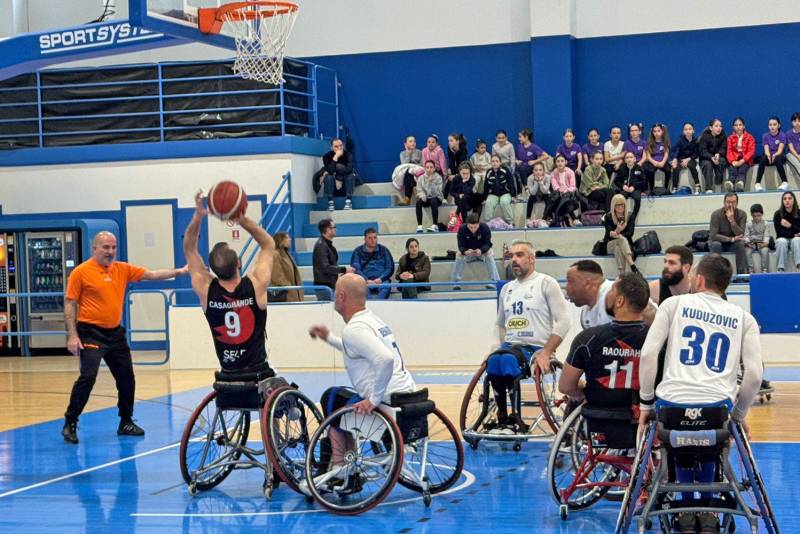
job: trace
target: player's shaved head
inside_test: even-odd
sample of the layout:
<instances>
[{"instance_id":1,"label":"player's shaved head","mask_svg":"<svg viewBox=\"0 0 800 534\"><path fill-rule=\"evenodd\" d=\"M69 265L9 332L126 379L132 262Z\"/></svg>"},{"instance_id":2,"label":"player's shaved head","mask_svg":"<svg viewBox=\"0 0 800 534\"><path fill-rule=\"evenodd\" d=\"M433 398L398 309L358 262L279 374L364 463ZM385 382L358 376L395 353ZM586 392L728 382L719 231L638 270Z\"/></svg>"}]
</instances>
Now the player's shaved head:
<instances>
[{"instance_id":1,"label":"player's shaved head","mask_svg":"<svg viewBox=\"0 0 800 534\"><path fill-rule=\"evenodd\" d=\"M349 273L340 277L335 286L334 301L334 306L336 310L343 318L347 323L354 313L365 309L367 296L367 285L364 278L353 273Z\"/></svg>"}]
</instances>

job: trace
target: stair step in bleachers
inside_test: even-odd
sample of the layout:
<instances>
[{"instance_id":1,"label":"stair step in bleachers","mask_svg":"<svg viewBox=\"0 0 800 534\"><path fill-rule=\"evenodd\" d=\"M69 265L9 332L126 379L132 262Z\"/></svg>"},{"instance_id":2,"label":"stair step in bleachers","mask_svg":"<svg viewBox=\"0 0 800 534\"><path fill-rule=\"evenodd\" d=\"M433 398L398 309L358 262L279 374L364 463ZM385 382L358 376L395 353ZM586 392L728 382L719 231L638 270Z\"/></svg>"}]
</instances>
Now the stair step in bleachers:
<instances>
[{"instance_id":1,"label":"stair step in bleachers","mask_svg":"<svg viewBox=\"0 0 800 534\"><path fill-rule=\"evenodd\" d=\"M393 198L388 195L354 195L352 199L352 206L354 210L363 209L372 209L391 208L393 205ZM327 210L328 204L327 198L321 197L317 198L316 210L322 215L310 222L315 223L324 218L323 214L330 214ZM343 210L346 198L342 197L334 197L334 203L336 210Z\"/></svg>"},{"instance_id":2,"label":"stair step in bleachers","mask_svg":"<svg viewBox=\"0 0 800 534\"><path fill-rule=\"evenodd\" d=\"M370 227L378 229L379 224L376 220L361 220L357 222L351 222L341 223L336 220L336 225L337 237L358 236L362 238L365 230ZM320 236L316 222L310 224L304 224L303 229L303 236L315 240Z\"/></svg>"}]
</instances>

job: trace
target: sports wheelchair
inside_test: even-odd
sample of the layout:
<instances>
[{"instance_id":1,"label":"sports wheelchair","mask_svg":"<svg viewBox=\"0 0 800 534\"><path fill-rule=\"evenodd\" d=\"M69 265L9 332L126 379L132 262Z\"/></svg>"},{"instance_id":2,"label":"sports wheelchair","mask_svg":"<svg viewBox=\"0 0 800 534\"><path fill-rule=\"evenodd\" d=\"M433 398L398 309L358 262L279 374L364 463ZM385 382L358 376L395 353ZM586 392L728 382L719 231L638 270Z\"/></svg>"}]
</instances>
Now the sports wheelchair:
<instances>
[{"instance_id":1,"label":"sports wheelchair","mask_svg":"<svg viewBox=\"0 0 800 534\"><path fill-rule=\"evenodd\" d=\"M549 452L547 477L550 482L552 496L559 505L560 518L566 520L570 510L577 510L589 507L601 499L610 491L624 491L627 486L634 459L638 423L630 406L595 406L585 403L572 410L560 427Z\"/></svg>"},{"instance_id":2,"label":"sports wheelchair","mask_svg":"<svg viewBox=\"0 0 800 534\"><path fill-rule=\"evenodd\" d=\"M322 417L313 402L304 403L294 397L292 406L287 406L280 393L287 390L296 391L296 387L282 378L275 377L273 370L266 366L257 372L241 373L216 371L213 389L194 410L188 421L181 438L179 456L181 473L191 495L214 488L219 484L235 469L261 468L265 474L262 490L268 499L281 480L275 474L283 464L276 463L274 459L288 448L297 448L297 444L291 441L291 436L309 434L309 429L315 429ZM252 411L261 422L261 448L248 446Z\"/></svg>"},{"instance_id":3,"label":"sports wheelchair","mask_svg":"<svg viewBox=\"0 0 800 534\"><path fill-rule=\"evenodd\" d=\"M555 359L551 359L549 373L543 374L533 361L535 354L526 354L523 349L514 346L499 349L488 356L470 381L462 401L459 419L462 436L472 449L477 449L478 443L482 440L513 442L515 451L519 451L523 441L552 437L558 430L568 405L568 400L558 393L558 384L563 364ZM509 355L515 357L518 367L505 375L505 383L501 386L509 395L508 426L498 420L498 407L492 383L493 377L488 372L490 358Z\"/></svg>"},{"instance_id":4,"label":"sports wheelchair","mask_svg":"<svg viewBox=\"0 0 800 534\"><path fill-rule=\"evenodd\" d=\"M638 532L643 532L657 521L663 533L671 532L672 519L679 512L721 514L720 532L735 532L735 516L744 517L751 533L759 533L759 519L770 534L780 534L762 477L759 472L747 438L739 423L729 419L730 402L701 406L678 405L656 402L656 420L649 424L644 435L631 472L631 482L626 491L618 517L616 529L617 534L627 533L636 519ZM674 483L677 463L696 462L699 458L713 458L715 463L715 483ZM730 460L731 437L741 466L740 473L735 472ZM651 471L648 467L648 458L654 453L661 458ZM693 492L701 492L714 495L698 499ZM678 498L679 493L692 495L688 498ZM748 500L755 502L753 507Z\"/></svg>"},{"instance_id":5,"label":"sports wheelchair","mask_svg":"<svg viewBox=\"0 0 800 534\"><path fill-rule=\"evenodd\" d=\"M408 489L421 493L426 506L430 505L432 495L443 492L459 480L463 467L464 458L463 447L456 428L428 397L428 389L410 393L396 393L390 397L390 406L376 409L369 415L356 413L353 406L346 406L334 412L318 426L310 438L304 464L288 469L281 458L279 474L293 474L298 489L315 500L326 509L338 514L353 515L365 512L380 504L391 491L397 482ZM334 464L332 460L334 432L339 432L338 439L346 444L342 462ZM305 478L300 480L301 472Z\"/></svg>"}]
</instances>

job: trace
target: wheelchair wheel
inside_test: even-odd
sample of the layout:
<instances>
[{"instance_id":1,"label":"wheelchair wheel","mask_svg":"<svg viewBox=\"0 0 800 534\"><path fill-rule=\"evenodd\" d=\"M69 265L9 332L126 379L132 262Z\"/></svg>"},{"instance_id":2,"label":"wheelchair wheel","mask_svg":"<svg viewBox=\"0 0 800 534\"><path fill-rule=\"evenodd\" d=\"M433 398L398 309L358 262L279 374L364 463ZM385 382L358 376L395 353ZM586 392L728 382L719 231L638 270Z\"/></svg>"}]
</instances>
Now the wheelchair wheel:
<instances>
[{"instance_id":1,"label":"wheelchair wheel","mask_svg":"<svg viewBox=\"0 0 800 534\"><path fill-rule=\"evenodd\" d=\"M557 503L571 510L586 508L598 501L608 492L609 486L598 485L613 480L618 476L618 468L598 462L594 459L597 453L602 452L594 449L584 430L585 426L584 420L581 416L581 408L577 407L563 422L555 438L549 454L547 476L550 481L551 493Z\"/></svg>"},{"instance_id":2,"label":"wheelchair wheel","mask_svg":"<svg viewBox=\"0 0 800 534\"><path fill-rule=\"evenodd\" d=\"M639 440L636 454L630 476L630 481L626 489L617 519L615 534L626 534L631 526L640 497L645 488L646 478L651 466L651 457L652 447L655 440L656 427L655 423L651 422Z\"/></svg>"},{"instance_id":3,"label":"wheelchair wheel","mask_svg":"<svg viewBox=\"0 0 800 534\"><path fill-rule=\"evenodd\" d=\"M478 432L484 424L497 424L497 409L486 372L487 364L485 360L469 383L462 402L459 415L459 424L463 437L475 449L480 438L470 437L471 433Z\"/></svg>"},{"instance_id":4,"label":"wheelchair wheel","mask_svg":"<svg viewBox=\"0 0 800 534\"><path fill-rule=\"evenodd\" d=\"M181 473L184 480L189 486L191 492L208 490L222 482L232 472L235 462L241 457L241 446L246 445L250 424L250 411L218 410L215 402L216 392L212 390L201 402L193 412L184 430L181 441L179 455Z\"/></svg>"},{"instance_id":5,"label":"wheelchair wheel","mask_svg":"<svg viewBox=\"0 0 800 534\"><path fill-rule=\"evenodd\" d=\"M557 433L562 422L567 415L567 411L569 403L568 399L559 393L558 385L563 365L560 361L551 358L550 365L550 373L543 374L538 366L534 365L534 376L536 388L536 393L542 413L548 425L554 433Z\"/></svg>"},{"instance_id":6,"label":"wheelchair wheel","mask_svg":"<svg viewBox=\"0 0 800 534\"><path fill-rule=\"evenodd\" d=\"M769 497L762 477L758 468L748 440L739 423L733 423L734 427L733 435L739 451L740 461L744 469L744 472L751 483L751 489L760 513L762 519L769 534L777 534L779 529Z\"/></svg>"},{"instance_id":7,"label":"wheelchair wheel","mask_svg":"<svg viewBox=\"0 0 800 534\"><path fill-rule=\"evenodd\" d=\"M403 443L399 428L393 419L376 410L370 415L357 414L351 405L338 410L322 422L312 436L308 448L305 467L306 479L305 489L318 503L331 512L344 515L355 515L369 510L381 503L395 486L403 465ZM342 464L333 464L332 452L335 448L334 439L347 445Z\"/></svg>"},{"instance_id":8,"label":"wheelchair wheel","mask_svg":"<svg viewBox=\"0 0 800 534\"><path fill-rule=\"evenodd\" d=\"M437 494L449 488L458 481L463 470L464 456L463 446L456 428L441 410L437 408L427 416L428 426L428 437L406 442L404 446L404 456L403 465L398 482L403 486L411 490L423 493ZM420 475L423 465L423 453L426 459L424 480Z\"/></svg>"},{"instance_id":9,"label":"wheelchair wheel","mask_svg":"<svg viewBox=\"0 0 800 534\"><path fill-rule=\"evenodd\" d=\"M316 430L322 420L322 415L313 401L293 387L285 386L274 390L264 405L261 420L261 435L270 464L284 482L295 491L302 493L299 486L305 481L305 461L311 434Z\"/></svg>"}]
</instances>

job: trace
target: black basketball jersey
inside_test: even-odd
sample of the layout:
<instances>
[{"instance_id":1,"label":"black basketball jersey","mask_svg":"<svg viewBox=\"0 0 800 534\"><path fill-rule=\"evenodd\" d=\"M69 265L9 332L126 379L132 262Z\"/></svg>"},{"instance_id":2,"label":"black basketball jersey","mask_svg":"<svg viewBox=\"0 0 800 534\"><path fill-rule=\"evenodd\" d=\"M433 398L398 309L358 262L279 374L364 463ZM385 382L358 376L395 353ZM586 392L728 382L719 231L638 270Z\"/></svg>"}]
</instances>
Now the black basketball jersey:
<instances>
[{"instance_id":1,"label":"black basketball jersey","mask_svg":"<svg viewBox=\"0 0 800 534\"><path fill-rule=\"evenodd\" d=\"M566 362L584 371L586 379L585 395L590 405L625 406L635 401L635 393L639 388L639 361L643 345L649 328L642 322L615 322L587 329L577 335L573 342Z\"/></svg>"},{"instance_id":2,"label":"black basketball jersey","mask_svg":"<svg viewBox=\"0 0 800 534\"><path fill-rule=\"evenodd\" d=\"M265 331L267 312L258 307L254 286L250 278L245 275L232 293L223 288L216 277L211 283L208 291L205 315L210 327L214 339L215 349L222 369L226 371L248 371L263 366L267 359L265 339Z\"/></svg>"},{"instance_id":3,"label":"black basketball jersey","mask_svg":"<svg viewBox=\"0 0 800 534\"><path fill-rule=\"evenodd\" d=\"M663 303L664 301L673 296L668 284L665 283L663 279L659 279L659 304Z\"/></svg>"}]
</instances>

